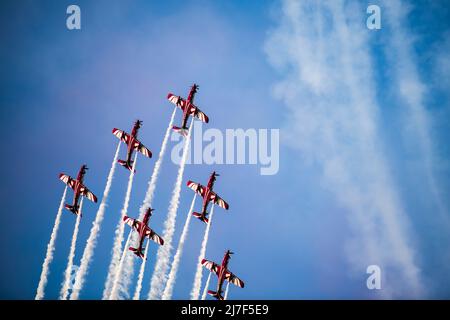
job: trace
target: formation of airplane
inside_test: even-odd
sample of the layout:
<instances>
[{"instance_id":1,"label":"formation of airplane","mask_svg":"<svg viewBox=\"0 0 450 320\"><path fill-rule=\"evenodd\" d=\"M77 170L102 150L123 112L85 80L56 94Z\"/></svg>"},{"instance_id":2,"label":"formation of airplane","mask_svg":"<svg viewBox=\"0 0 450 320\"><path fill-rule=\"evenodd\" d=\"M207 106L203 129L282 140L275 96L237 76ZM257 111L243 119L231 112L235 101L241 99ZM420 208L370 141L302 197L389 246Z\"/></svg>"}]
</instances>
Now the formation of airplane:
<instances>
[{"instance_id":1,"label":"formation of airplane","mask_svg":"<svg viewBox=\"0 0 450 320\"><path fill-rule=\"evenodd\" d=\"M127 224L133 229L138 232L139 236L138 244L139 242L138 248L130 247L129 248L134 254L141 258L144 258L144 254L143 243L146 237L160 245L164 245L164 240L157 234L148 226L149 221L152 214L151 212L155 209L148 208L145 214L142 222L136 219L133 219L127 216L124 216L123 221Z\"/></svg>"},{"instance_id":2,"label":"formation of airplane","mask_svg":"<svg viewBox=\"0 0 450 320\"><path fill-rule=\"evenodd\" d=\"M233 253L229 250L227 250L223 258L221 265L219 265L211 261L204 259L201 262L202 265L209 270L217 275L218 279L217 287L216 291L208 290L208 294L219 300L225 300L222 294L223 290L222 287L225 280L241 288L244 288L244 282L239 278L228 270L229 259L230 260Z\"/></svg>"},{"instance_id":3,"label":"formation of airplane","mask_svg":"<svg viewBox=\"0 0 450 320\"><path fill-rule=\"evenodd\" d=\"M182 123L180 127L172 126L173 130L179 133L184 136L187 136L188 131L187 122L191 115L197 118L206 123L208 123L209 119L207 115L202 112L198 107L194 105L194 97L198 90L199 86L195 84L191 87L187 100L179 96L174 95L171 93L168 94L168 100L174 104L183 111Z\"/></svg>"},{"instance_id":4,"label":"formation of airplane","mask_svg":"<svg viewBox=\"0 0 450 320\"><path fill-rule=\"evenodd\" d=\"M126 160L118 160L118 163L126 168L131 171L133 166L133 162L132 157L134 151L137 151L141 153L146 157L151 158L152 154L150 150L143 145L137 138L139 129L143 121L137 120L134 125L130 134L116 128L112 129L112 133L127 145L127 156Z\"/></svg>"},{"instance_id":5,"label":"formation of airplane","mask_svg":"<svg viewBox=\"0 0 450 320\"><path fill-rule=\"evenodd\" d=\"M198 183L189 180L186 185L203 198L201 213L195 212L193 214L194 216L205 223L208 223L207 212L207 208L210 202L212 202L227 210L229 209L229 205L213 191L214 184L217 176L220 175L213 171L209 179L206 187Z\"/></svg>"},{"instance_id":6,"label":"formation of airplane","mask_svg":"<svg viewBox=\"0 0 450 320\"><path fill-rule=\"evenodd\" d=\"M74 191L74 196L72 205L65 204L65 208L77 215L79 214L79 200L81 195L96 203L97 202L97 198L83 183L85 173L88 169L86 165L82 165L80 169L76 179L74 179L68 175L61 173L59 176L60 180L61 180Z\"/></svg>"},{"instance_id":7,"label":"formation of airplane","mask_svg":"<svg viewBox=\"0 0 450 320\"><path fill-rule=\"evenodd\" d=\"M214 185L219 174L213 171L210 176L206 186L189 180L186 185L203 198L201 212L193 212L194 216L206 224L209 223L207 208L211 202L226 210L230 209L228 203L225 201L213 191ZM194 84L190 90L187 99L169 93L167 99L183 111L181 127L173 126L172 129L186 137L188 132L187 122L190 116L195 117L208 124L209 118L194 103L194 97L198 90L198 85ZM153 209L149 207L146 211L142 221L125 216L123 218L123 222L129 225L133 230L137 232L139 237L137 248L131 246L127 249L131 251L142 260L145 256L144 247L143 245L146 238L153 241L159 245L164 245L164 240L149 227L149 222ZM239 287L244 288L244 282L227 269L232 254L231 250L227 250L220 265L205 259L201 260L201 265L217 275L218 279L216 292L209 289L208 294L219 300L224 300L222 287L225 280ZM114 135L127 145L127 155L125 160L118 160L117 162L128 170L132 171L134 162L132 159L134 151L140 152L145 156L151 158L152 154L150 150L143 145L138 139L138 133L143 121L137 120L134 124L130 134L119 129L115 128L111 131ZM75 180L68 175L62 173L58 176L62 181L74 191L74 195L72 204L65 204L65 208L76 215L81 214L80 209L80 197L83 196L96 203L98 198L83 184L84 177L88 169L86 165L82 165Z\"/></svg>"}]
</instances>

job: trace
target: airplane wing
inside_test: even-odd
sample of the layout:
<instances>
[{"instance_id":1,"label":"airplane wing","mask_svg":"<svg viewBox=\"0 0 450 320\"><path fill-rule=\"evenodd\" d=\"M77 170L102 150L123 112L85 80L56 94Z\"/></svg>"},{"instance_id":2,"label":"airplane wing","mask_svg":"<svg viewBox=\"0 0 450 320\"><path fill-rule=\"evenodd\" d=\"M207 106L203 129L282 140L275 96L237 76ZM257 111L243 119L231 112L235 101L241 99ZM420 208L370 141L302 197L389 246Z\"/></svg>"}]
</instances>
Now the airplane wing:
<instances>
[{"instance_id":1,"label":"airplane wing","mask_svg":"<svg viewBox=\"0 0 450 320\"><path fill-rule=\"evenodd\" d=\"M211 272L213 272L217 275L218 275L220 270L220 266L217 264L211 261L204 259L201 262L201 264Z\"/></svg>"},{"instance_id":2,"label":"airplane wing","mask_svg":"<svg viewBox=\"0 0 450 320\"><path fill-rule=\"evenodd\" d=\"M81 194L89 199L89 200L94 202L95 204L97 201L97 197L87 188L83 185L81 185L80 190Z\"/></svg>"},{"instance_id":3,"label":"airplane wing","mask_svg":"<svg viewBox=\"0 0 450 320\"><path fill-rule=\"evenodd\" d=\"M208 123L209 121L209 120L208 116L204 113L197 107L193 105L191 105L191 107L189 111L189 113L195 117L196 117L203 122Z\"/></svg>"},{"instance_id":4,"label":"airplane wing","mask_svg":"<svg viewBox=\"0 0 450 320\"><path fill-rule=\"evenodd\" d=\"M135 219L128 217L129 216L124 216L123 221L135 230L136 230L137 232L140 227L141 222Z\"/></svg>"},{"instance_id":5,"label":"airplane wing","mask_svg":"<svg viewBox=\"0 0 450 320\"><path fill-rule=\"evenodd\" d=\"M186 105L186 101L182 98L179 96L174 95L171 93L169 93L167 99L174 104L179 108L184 111L185 105Z\"/></svg>"},{"instance_id":6,"label":"airplane wing","mask_svg":"<svg viewBox=\"0 0 450 320\"><path fill-rule=\"evenodd\" d=\"M214 204L218 205L223 208L227 210L228 210L229 206L228 203L221 198L215 193L214 192L210 192L210 199Z\"/></svg>"},{"instance_id":7,"label":"airplane wing","mask_svg":"<svg viewBox=\"0 0 450 320\"><path fill-rule=\"evenodd\" d=\"M226 280L235 285L241 288L244 288L244 282L235 275L228 270L226 270L225 275L225 280Z\"/></svg>"},{"instance_id":8,"label":"airplane wing","mask_svg":"<svg viewBox=\"0 0 450 320\"><path fill-rule=\"evenodd\" d=\"M68 175L64 174L60 174L59 176L60 180L61 180L68 186L73 189L74 189L75 185L75 180Z\"/></svg>"},{"instance_id":9,"label":"airplane wing","mask_svg":"<svg viewBox=\"0 0 450 320\"><path fill-rule=\"evenodd\" d=\"M134 149L141 153L145 156L149 158L153 157L151 151L142 144L142 143L135 139Z\"/></svg>"},{"instance_id":10,"label":"airplane wing","mask_svg":"<svg viewBox=\"0 0 450 320\"><path fill-rule=\"evenodd\" d=\"M113 134L117 137L123 142L127 145L130 140L130 139L129 135L125 132L119 129L115 128L112 131Z\"/></svg>"},{"instance_id":11,"label":"airplane wing","mask_svg":"<svg viewBox=\"0 0 450 320\"><path fill-rule=\"evenodd\" d=\"M194 182L190 180L187 182L187 186L193 190L195 192L201 196L204 197L205 192L205 188L203 185Z\"/></svg>"},{"instance_id":12,"label":"airplane wing","mask_svg":"<svg viewBox=\"0 0 450 320\"><path fill-rule=\"evenodd\" d=\"M150 228L147 227L146 233L146 237L147 237L155 242L160 245L162 245L164 244L164 240Z\"/></svg>"}]
</instances>

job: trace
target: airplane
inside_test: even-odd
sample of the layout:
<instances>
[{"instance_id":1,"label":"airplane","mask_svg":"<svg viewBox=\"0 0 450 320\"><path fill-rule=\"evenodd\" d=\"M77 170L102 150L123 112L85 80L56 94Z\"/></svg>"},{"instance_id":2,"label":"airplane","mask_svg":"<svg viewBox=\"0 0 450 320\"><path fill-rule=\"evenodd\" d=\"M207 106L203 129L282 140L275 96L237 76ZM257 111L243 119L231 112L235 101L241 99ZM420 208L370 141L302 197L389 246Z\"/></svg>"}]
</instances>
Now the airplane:
<instances>
[{"instance_id":1,"label":"airplane","mask_svg":"<svg viewBox=\"0 0 450 320\"><path fill-rule=\"evenodd\" d=\"M214 272L218 277L217 291L208 290L208 294L219 300L225 300L221 293L223 292L222 288L224 280L228 281L237 286L244 289L244 282L235 275L228 270L228 264L232 254L235 254L229 250L227 250L223 258L221 266L211 261L202 258L201 264L211 272Z\"/></svg>"},{"instance_id":2,"label":"airplane","mask_svg":"<svg viewBox=\"0 0 450 320\"><path fill-rule=\"evenodd\" d=\"M208 183L206 187L198 183L196 183L190 180L187 182L187 186L193 190L198 194L203 197L203 201L201 213L195 212L193 214L194 216L205 223L208 223L208 218L206 217L208 213L206 211L210 201L214 203L227 210L229 209L229 205L213 191L213 187L217 176L220 175L213 171L209 179Z\"/></svg>"},{"instance_id":3,"label":"airplane","mask_svg":"<svg viewBox=\"0 0 450 320\"><path fill-rule=\"evenodd\" d=\"M141 258L144 258L143 245L144 239L147 237L155 242L160 245L164 245L164 240L150 228L148 226L149 220L152 214L151 212L155 209L148 208L145 214L142 222L137 220L138 219L133 219L127 216L124 216L123 221L139 233L139 244L138 248L130 247L129 248L135 255Z\"/></svg>"},{"instance_id":4,"label":"airplane","mask_svg":"<svg viewBox=\"0 0 450 320\"><path fill-rule=\"evenodd\" d=\"M79 200L80 196L86 197L95 203L97 202L97 198L89 189L84 186L83 181L85 173L88 169L86 165L82 165L77 176L77 179L74 179L68 175L64 174L63 173L59 174L59 179L63 181L65 184L74 190L73 205L65 204L65 208L77 215L79 214Z\"/></svg>"},{"instance_id":5,"label":"airplane","mask_svg":"<svg viewBox=\"0 0 450 320\"><path fill-rule=\"evenodd\" d=\"M186 137L188 133L187 121L191 115L197 118L206 123L208 123L209 119L207 115L202 112L198 107L193 104L194 98L198 90L199 86L195 84L191 87L187 100L179 96L174 95L171 93L168 94L168 100L174 104L183 111L183 115L182 120L181 127L173 126L172 129L177 132Z\"/></svg>"},{"instance_id":6,"label":"airplane","mask_svg":"<svg viewBox=\"0 0 450 320\"><path fill-rule=\"evenodd\" d=\"M142 121L138 120L134 124L131 135L123 131L116 128L112 129L112 133L128 146L127 152L127 156L126 160L118 160L118 163L126 168L131 171L133 164L132 156L134 150L141 152L145 157L151 158L152 154L150 150L145 147L137 138L138 133L140 126L141 128Z\"/></svg>"}]
</instances>

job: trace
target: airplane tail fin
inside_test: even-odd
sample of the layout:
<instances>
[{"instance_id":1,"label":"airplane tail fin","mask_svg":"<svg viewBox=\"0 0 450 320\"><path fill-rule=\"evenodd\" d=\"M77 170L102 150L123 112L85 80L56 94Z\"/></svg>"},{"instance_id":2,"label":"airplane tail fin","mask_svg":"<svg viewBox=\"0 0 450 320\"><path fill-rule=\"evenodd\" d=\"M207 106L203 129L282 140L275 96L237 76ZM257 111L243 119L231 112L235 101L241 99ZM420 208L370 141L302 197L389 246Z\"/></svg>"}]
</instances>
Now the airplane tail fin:
<instances>
[{"instance_id":1,"label":"airplane tail fin","mask_svg":"<svg viewBox=\"0 0 450 320\"><path fill-rule=\"evenodd\" d=\"M208 217L207 219L206 216L201 214L202 213L194 212L193 215L194 216L203 222L207 224L209 221Z\"/></svg>"},{"instance_id":2,"label":"airplane tail fin","mask_svg":"<svg viewBox=\"0 0 450 320\"><path fill-rule=\"evenodd\" d=\"M215 291L209 290L208 289L208 294L219 300L224 300L224 297L219 293Z\"/></svg>"},{"instance_id":3,"label":"airplane tail fin","mask_svg":"<svg viewBox=\"0 0 450 320\"><path fill-rule=\"evenodd\" d=\"M128 162L124 160L118 160L118 163L130 171L132 171L133 161ZM135 171L136 173L136 170Z\"/></svg>"},{"instance_id":4,"label":"airplane tail fin","mask_svg":"<svg viewBox=\"0 0 450 320\"><path fill-rule=\"evenodd\" d=\"M77 215L79 214L79 209L78 211L79 207L78 206L68 205L70 204L65 204L65 208L74 214Z\"/></svg>"},{"instance_id":5,"label":"airplane tail fin","mask_svg":"<svg viewBox=\"0 0 450 320\"><path fill-rule=\"evenodd\" d=\"M180 134L185 137L187 137L188 133L188 128L182 128L175 126L173 126L172 129L176 132Z\"/></svg>"},{"instance_id":6,"label":"airplane tail fin","mask_svg":"<svg viewBox=\"0 0 450 320\"><path fill-rule=\"evenodd\" d=\"M135 248L133 247L129 247L129 251L130 249L134 254L140 258L144 258L144 254L142 250L142 249Z\"/></svg>"}]
</instances>

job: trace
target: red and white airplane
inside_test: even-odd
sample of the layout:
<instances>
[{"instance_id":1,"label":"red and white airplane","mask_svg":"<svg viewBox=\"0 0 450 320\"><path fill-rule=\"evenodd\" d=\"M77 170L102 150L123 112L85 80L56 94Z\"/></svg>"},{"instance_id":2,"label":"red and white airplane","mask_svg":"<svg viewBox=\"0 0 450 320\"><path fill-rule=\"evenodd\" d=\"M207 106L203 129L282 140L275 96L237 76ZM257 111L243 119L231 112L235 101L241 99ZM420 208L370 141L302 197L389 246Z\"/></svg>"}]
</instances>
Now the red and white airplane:
<instances>
[{"instance_id":1,"label":"red and white airplane","mask_svg":"<svg viewBox=\"0 0 450 320\"><path fill-rule=\"evenodd\" d=\"M127 160L118 160L118 163L126 168L131 171L133 164L132 156L134 151L138 151L148 158L152 157L151 151L147 148L137 139L139 128L141 127L142 121L138 120L134 123L134 125L130 135L123 131L116 128L112 129L112 133L128 146L127 149Z\"/></svg>"},{"instance_id":2,"label":"red and white airplane","mask_svg":"<svg viewBox=\"0 0 450 320\"><path fill-rule=\"evenodd\" d=\"M84 186L83 181L85 173L88 169L86 165L82 165L80 169L78 174L77 179L74 179L68 175L64 174L59 174L59 178L68 186L73 189L74 192L73 205L65 204L65 208L75 214L79 214L79 199L81 195L96 203L97 202L97 198L89 189Z\"/></svg>"},{"instance_id":3,"label":"red and white airplane","mask_svg":"<svg viewBox=\"0 0 450 320\"><path fill-rule=\"evenodd\" d=\"M227 210L229 209L229 205L213 191L214 184L216 177L220 175L213 171L209 179L208 183L206 187L198 183L196 183L190 180L187 182L187 186L193 190L198 194L203 197L203 200L201 213L195 212L194 211L193 215L202 221L208 224L208 218L206 217L208 213L206 211L208 206L210 202L212 202Z\"/></svg>"},{"instance_id":4,"label":"red and white airplane","mask_svg":"<svg viewBox=\"0 0 450 320\"><path fill-rule=\"evenodd\" d=\"M134 254L141 258L144 258L143 243L146 237L152 240L160 245L164 245L164 240L150 228L148 226L149 220L152 214L150 213L155 209L148 208L145 214L142 222L137 220L138 219L133 219L127 216L124 216L123 221L128 224L128 225L139 233L139 244L138 248L130 247L129 248Z\"/></svg>"},{"instance_id":5,"label":"red and white airplane","mask_svg":"<svg viewBox=\"0 0 450 320\"><path fill-rule=\"evenodd\" d=\"M187 100L179 96L174 95L171 93L168 94L168 100L180 108L183 112L181 127L173 126L172 129L184 136L187 136L188 131L187 122L191 115L197 118L206 123L208 123L209 119L198 107L194 105L194 97L198 90L199 86L195 84L191 87Z\"/></svg>"},{"instance_id":6,"label":"red and white airplane","mask_svg":"<svg viewBox=\"0 0 450 320\"><path fill-rule=\"evenodd\" d=\"M211 272L214 272L218 277L217 291L208 290L208 294L209 294L219 300L225 300L221 293L223 292L222 287L225 280L241 288L244 288L244 282L231 272L228 269L228 264L232 254L234 253L227 249L223 258L221 266L211 261L204 259L202 260L201 264Z\"/></svg>"}]
</instances>

